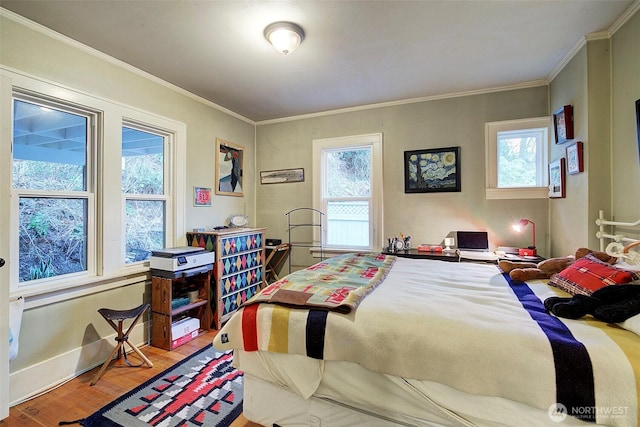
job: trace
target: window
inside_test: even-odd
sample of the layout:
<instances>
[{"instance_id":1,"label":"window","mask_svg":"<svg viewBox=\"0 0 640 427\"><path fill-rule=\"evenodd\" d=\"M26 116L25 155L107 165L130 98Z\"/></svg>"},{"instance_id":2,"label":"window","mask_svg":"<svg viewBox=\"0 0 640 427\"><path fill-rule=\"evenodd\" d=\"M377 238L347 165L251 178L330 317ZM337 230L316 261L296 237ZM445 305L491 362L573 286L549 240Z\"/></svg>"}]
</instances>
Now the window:
<instances>
[{"instance_id":1,"label":"window","mask_svg":"<svg viewBox=\"0 0 640 427\"><path fill-rule=\"evenodd\" d=\"M374 250L382 246L382 134L377 134L317 140L313 141L314 187L314 208L323 212L322 241L324 248L340 250ZM316 236L316 242L320 236Z\"/></svg>"},{"instance_id":2,"label":"window","mask_svg":"<svg viewBox=\"0 0 640 427\"><path fill-rule=\"evenodd\" d=\"M485 123L485 133L487 186L486 199L548 198L547 181L547 146L550 120L546 117L540 118Z\"/></svg>"},{"instance_id":3,"label":"window","mask_svg":"<svg viewBox=\"0 0 640 427\"><path fill-rule=\"evenodd\" d=\"M0 140L4 152L10 152L11 180L0 181L0 186L11 193L10 202L10 294L17 296L40 296L32 301L35 306L121 286L147 279L149 253L155 249L174 246L184 234L186 191L185 178L186 126L182 123L15 73L3 72L14 90L0 93L0 106L11 114L3 115L3 126L12 131L12 137Z\"/></svg>"},{"instance_id":4,"label":"window","mask_svg":"<svg viewBox=\"0 0 640 427\"><path fill-rule=\"evenodd\" d=\"M89 110L42 98L38 99L24 94L17 94L14 98L12 187L18 201L18 282L27 282L92 270L93 266L89 256L95 241L93 223L89 221L89 212L95 212L93 168L90 161L95 145L95 128L96 114Z\"/></svg>"},{"instance_id":5,"label":"window","mask_svg":"<svg viewBox=\"0 0 640 427\"><path fill-rule=\"evenodd\" d=\"M164 149L166 140L171 135L162 135L160 130L139 124L128 122L122 128L122 190L125 208L125 262L129 263L143 261L149 258L152 251L165 247L165 213L166 205Z\"/></svg>"}]
</instances>

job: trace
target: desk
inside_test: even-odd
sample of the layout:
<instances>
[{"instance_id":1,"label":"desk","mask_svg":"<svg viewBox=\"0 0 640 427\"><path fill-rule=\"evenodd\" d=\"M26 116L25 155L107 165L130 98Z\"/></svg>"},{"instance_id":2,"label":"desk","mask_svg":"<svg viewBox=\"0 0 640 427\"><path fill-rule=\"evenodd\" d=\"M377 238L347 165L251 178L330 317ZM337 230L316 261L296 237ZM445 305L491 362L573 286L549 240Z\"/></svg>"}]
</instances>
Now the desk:
<instances>
[{"instance_id":1,"label":"desk","mask_svg":"<svg viewBox=\"0 0 640 427\"><path fill-rule=\"evenodd\" d=\"M530 256L521 256L513 254L506 254L505 256L501 256L499 260L506 260L516 262L529 262L537 264L538 263L542 261L546 260L546 258L539 256L532 257Z\"/></svg>"},{"instance_id":2,"label":"desk","mask_svg":"<svg viewBox=\"0 0 640 427\"><path fill-rule=\"evenodd\" d=\"M418 259L432 259L452 262L456 262L460 261L465 262L489 262L493 263L503 260L507 260L515 262L530 262L536 264L546 259L540 256L532 257L521 257L517 255L513 255L509 254L502 256L497 260L490 260L486 261L481 259L460 258L455 251L444 252L419 251L416 249L403 250L395 252L391 252L385 249L381 253L388 255L395 255L400 257Z\"/></svg>"},{"instance_id":3,"label":"desk","mask_svg":"<svg viewBox=\"0 0 640 427\"><path fill-rule=\"evenodd\" d=\"M458 262L459 258L455 251L444 252L419 251L416 249L402 250L394 252L389 251L385 249L381 253L388 255L395 255L399 257L418 259L433 259L454 262Z\"/></svg>"}]
</instances>

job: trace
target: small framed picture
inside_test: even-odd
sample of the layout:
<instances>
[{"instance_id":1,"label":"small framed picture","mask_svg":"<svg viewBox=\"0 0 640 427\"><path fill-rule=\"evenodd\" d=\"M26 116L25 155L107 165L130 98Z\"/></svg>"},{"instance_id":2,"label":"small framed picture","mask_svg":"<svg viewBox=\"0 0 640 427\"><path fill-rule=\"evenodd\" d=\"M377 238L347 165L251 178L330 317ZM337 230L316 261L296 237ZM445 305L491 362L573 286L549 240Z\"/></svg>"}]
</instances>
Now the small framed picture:
<instances>
[{"instance_id":1,"label":"small framed picture","mask_svg":"<svg viewBox=\"0 0 640 427\"><path fill-rule=\"evenodd\" d=\"M194 206L211 206L211 188L199 187L194 187Z\"/></svg>"},{"instance_id":2,"label":"small framed picture","mask_svg":"<svg viewBox=\"0 0 640 427\"><path fill-rule=\"evenodd\" d=\"M565 159L564 157L549 163L549 198L565 198Z\"/></svg>"},{"instance_id":3,"label":"small framed picture","mask_svg":"<svg viewBox=\"0 0 640 427\"><path fill-rule=\"evenodd\" d=\"M567 165L567 174L575 174L583 172L584 168L583 153L583 143L579 141L567 147L566 151Z\"/></svg>"},{"instance_id":4,"label":"small framed picture","mask_svg":"<svg viewBox=\"0 0 640 427\"><path fill-rule=\"evenodd\" d=\"M572 105L565 105L553 113L554 132L556 144L562 144L574 138L573 113Z\"/></svg>"},{"instance_id":5,"label":"small framed picture","mask_svg":"<svg viewBox=\"0 0 640 427\"><path fill-rule=\"evenodd\" d=\"M304 168L299 168L297 169L288 169L265 171L260 171L260 176L261 184L270 184L287 183L304 182Z\"/></svg>"},{"instance_id":6,"label":"small framed picture","mask_svg":"<svg viewBox=\"0 0 640 427\"><path fill-rule=\"evenodd\" d=\"M244 147L232 143L216 137L215 177L215 194L243 197L243 157Z\"/></svg>"}]
</instances>

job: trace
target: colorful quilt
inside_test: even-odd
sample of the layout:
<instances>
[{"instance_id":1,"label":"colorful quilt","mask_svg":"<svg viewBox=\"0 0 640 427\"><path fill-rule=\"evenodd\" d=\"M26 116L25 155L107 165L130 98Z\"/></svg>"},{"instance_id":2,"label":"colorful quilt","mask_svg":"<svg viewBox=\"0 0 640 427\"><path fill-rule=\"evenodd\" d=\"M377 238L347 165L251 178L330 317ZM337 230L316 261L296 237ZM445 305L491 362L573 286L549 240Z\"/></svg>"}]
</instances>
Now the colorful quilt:
<instances>
[{"instance_id":1,"label":"colorful quilt","mask_svg":"<svg viewBox=\"0 0 640 427\"><path fill-rule=\"evenodd\" d=\"M365 296L384 280L397 257L381 254L359 253L350 253L325 260L303 270L297 271L269 285L245 304L272 303L284 305L290 307L303 307L324 309L344 313L348 313L355 309Z\"/></svg>"},{"instance_id":2,"label":"colorful quilt","mask_svg":"<svg viewBox=\"0 0 640 427\"><path fill-rule=\"evenodd\" d=\"M494 265L397 258L386 278L349 314L311 308L293 308L276 304L251 304L240 309L221 330L214 340L215 348L295 354L318 360L318 369L310 370L308 377L320 384L323 362L330 360L354 362L372 371L409 379L433 381L467 393L506 399L599 425L639 427L640 365L640 337L632 332L589 318L574 320L557 318L546 312L543 303L547 297L561 295L559 290L548 285L546 281L514 282Z\"/></svg>"}]
</instances>

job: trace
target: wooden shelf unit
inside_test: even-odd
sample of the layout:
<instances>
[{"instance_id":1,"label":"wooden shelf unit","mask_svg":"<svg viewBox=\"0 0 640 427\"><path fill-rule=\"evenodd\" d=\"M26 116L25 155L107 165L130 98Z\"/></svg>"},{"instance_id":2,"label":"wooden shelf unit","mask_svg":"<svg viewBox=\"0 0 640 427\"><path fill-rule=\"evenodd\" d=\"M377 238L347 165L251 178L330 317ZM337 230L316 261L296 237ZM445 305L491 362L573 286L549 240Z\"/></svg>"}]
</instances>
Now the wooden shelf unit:
<instances>
[{"instance_id":1,"label":"wooden shelf unit","mask_svg":"<svg viewBox=\"0 0 640 427\"><path fill-rule=\"evenodd\" d=\"M187 341L180 343L174 343L177 337L172 337L172 324L186 315L199 319L200 323L199 334L211 329L212 313L210 305L211 297L210 283L212 272L208 271L191 277L169 278L157 276L152 276L152 322L151 345L168 350L172 350ZM186 287L192 282L198 287L198 300L172 309L172 300L186 292Z\"/></svg>"}]
</instances>

